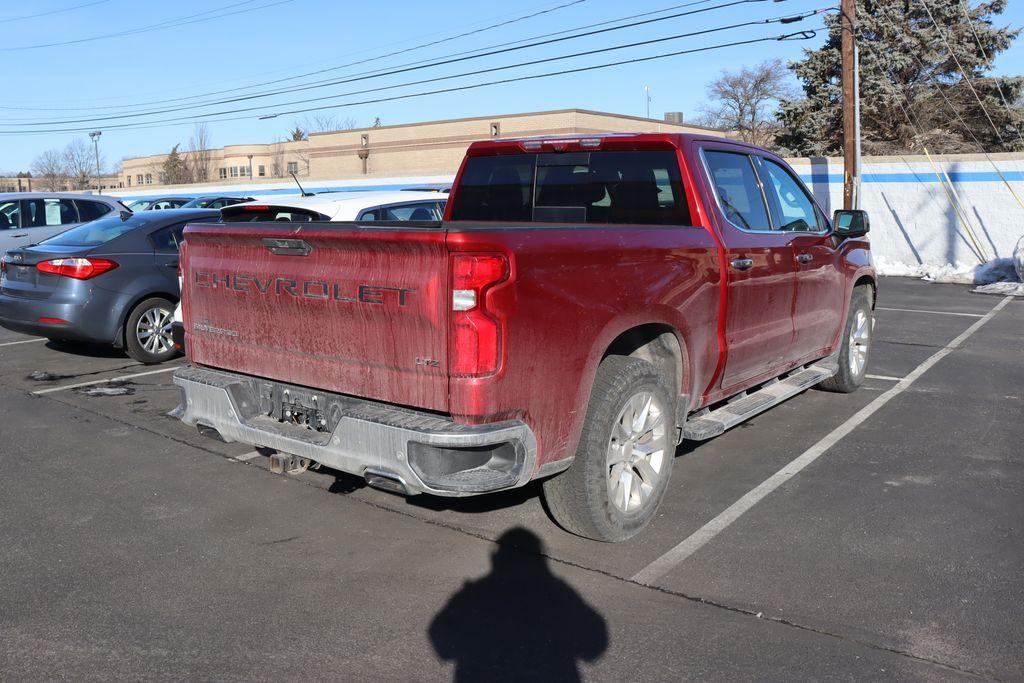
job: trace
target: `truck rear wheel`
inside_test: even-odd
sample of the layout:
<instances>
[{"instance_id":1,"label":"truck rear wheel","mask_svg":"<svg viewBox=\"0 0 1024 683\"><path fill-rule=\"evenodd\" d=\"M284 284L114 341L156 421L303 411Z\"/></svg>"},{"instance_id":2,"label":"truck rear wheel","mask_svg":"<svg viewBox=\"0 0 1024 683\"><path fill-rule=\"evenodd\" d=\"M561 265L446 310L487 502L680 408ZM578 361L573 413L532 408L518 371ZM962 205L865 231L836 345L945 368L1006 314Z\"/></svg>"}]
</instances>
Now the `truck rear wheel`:
<instances>
[{"instance_id":1,"label":"truck rear wheel","mask_svg":"<svg viewBox=\"0 0 1024 683\"><path fill-rule=\"evenodd\" d=\"M818 385L823 390L840 393L851 393L859 388L864 382L873 334L873 312L871 304L871 289L865 285L854 289L847 320L843 330L843 340L836 359L839 367L838 372Z\"/></svg>"},{"instance_id":2,"label":"truck rear wheel","mask_svg":"<svg viewBox=\"0 0 1024 683\"><path fill-rule=\"evenodd\" d=\"M581 536L607 542L622 541L636 534L651 520L664 496L671 473L675 450L673 404L653 365L643 360L621 356L609 356L599 365L574 463L567 471L543 483L545 502L553 517L566 530Z\"/></svg>"}]
</instances>

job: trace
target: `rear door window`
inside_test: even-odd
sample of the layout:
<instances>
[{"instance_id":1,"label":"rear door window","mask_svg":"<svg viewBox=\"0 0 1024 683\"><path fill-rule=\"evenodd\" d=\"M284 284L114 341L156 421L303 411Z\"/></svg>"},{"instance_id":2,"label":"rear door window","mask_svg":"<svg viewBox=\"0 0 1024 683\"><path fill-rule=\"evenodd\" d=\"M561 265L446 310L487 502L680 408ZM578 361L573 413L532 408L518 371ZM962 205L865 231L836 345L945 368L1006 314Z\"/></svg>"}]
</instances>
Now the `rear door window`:
<instances>
[{"instance_id":1,"label":"rear door window","mask_svg":"<svg viewBox=\"0 0 1024 683\"><path fill-rule=\"evenodd\" d=\"M90 221L101 217L111 212L113 210L107 205L99 202L83 200L74 200L79 212L80 219L83 221Z\"/></svg>"},{"instance_id":2,"label":"rear door window","mask_svg":"<svg viewBox=\"0 0 1024 683\"><path fill-rule=\"evenodd\" d=\"M621 151L521 154L469 158L463 173L453 209L453 220L482 220L628 224L690 225L689 211L675 152L667 151Z\"/></svg>"},{"instance_id":3,"label":"rear door window","mask_svg":"<svg viewBox=\"0 0 1024 683\"><path fill-rule=\"evenodd\" d=\"M80 223L77 210L72 200L68 199L57 199L32 199L23 201L23 227L41 227Z\"/></svg>"},{"instance_id":4,"label":"rear door window","mask_svg":"<svg viewBox=\"0 0 1024 683\"><path fill-rule=\"evenodd\" d=\"M721 151L704 150L704 154L713 186L721 208L727 220L738 227L748 230L771 230L771 224L752 159L747 154Z\"/></svg>"}]
</instances>

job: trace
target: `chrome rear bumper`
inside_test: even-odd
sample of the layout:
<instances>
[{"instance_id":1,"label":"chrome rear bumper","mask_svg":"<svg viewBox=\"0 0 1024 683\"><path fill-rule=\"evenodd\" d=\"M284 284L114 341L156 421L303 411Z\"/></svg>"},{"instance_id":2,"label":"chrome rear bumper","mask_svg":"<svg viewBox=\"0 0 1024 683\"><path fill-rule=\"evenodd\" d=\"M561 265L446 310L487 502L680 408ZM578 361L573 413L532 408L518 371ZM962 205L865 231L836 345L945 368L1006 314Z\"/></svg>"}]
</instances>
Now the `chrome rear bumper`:
<instances>
[{"instance_id":1,"label":"chrome rear bumper","mask_svg":"<svg viewBox=\"0 0 1024 683\"><path fill-rule=\"evenodd\" d=\"M175 372L174 381L183 394L176 416L208 434L211 427L223 439L272 449L362 477L383 477L399 480L410 495L423 492L443 496L467 496L521 486L531 479L535 469L537 446L532 430L520 420L481 425L463 425L443 416L222 371L189 366ZM316 407L318 429L282 421L275 411L281 410L281 395Z\"/></svg>"}]
</instances>

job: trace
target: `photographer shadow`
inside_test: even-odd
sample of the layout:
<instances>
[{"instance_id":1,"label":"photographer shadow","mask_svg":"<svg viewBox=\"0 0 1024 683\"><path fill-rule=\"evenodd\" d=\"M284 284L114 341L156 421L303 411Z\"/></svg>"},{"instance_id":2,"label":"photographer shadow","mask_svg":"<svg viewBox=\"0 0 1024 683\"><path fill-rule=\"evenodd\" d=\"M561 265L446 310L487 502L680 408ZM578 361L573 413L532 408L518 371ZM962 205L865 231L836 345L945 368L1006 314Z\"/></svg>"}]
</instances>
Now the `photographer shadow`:
<instances>
[{"instance_id":1,"label":"photographer shadow","mask_svg":"<svg viewBox=\"0 0 1024 683\"><path fill-rule=\"evenodd\" d=\"M568 584L551 573L539 538L527 529L515 528L502 535L492 556L492 571L482 579L468 582L452 597L429 626L429 638L440 659L455 661L455 681L522 681L526 680L581 681L578 662L597 660L609 647L606 620Z\"/></svg>"}]
</instances>

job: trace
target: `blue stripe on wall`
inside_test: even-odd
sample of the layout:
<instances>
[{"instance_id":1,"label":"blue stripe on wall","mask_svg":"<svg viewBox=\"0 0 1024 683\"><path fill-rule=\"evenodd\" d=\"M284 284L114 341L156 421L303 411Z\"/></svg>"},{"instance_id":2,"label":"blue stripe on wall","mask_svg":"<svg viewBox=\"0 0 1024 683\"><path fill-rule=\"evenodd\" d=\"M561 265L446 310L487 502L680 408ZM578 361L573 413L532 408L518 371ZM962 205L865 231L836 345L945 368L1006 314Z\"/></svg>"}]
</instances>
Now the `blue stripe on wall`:
<instances>
[{"instance_id":1,"label":"blue stripe on wall","mask_svg":"<svg viewBox=\"0 0 1024 683\"><path fill-rule=\"evenodd\" d=\"M917 173L863 173L862 183L939 183L933 171L922 171ZM337 192L360 191L394 191L409 187L422 185L422 183L408 183L356 186L348 185L308 188L315 193L331 191ZM956 183L1003 182L997 172L968 171L966 172L948 172L950 179ZM203 193L208 196L244 196L255 194L263 196L270 195L292 195L299 194L297 188L270 189L263 190L255 188L247 190L233 190L215 193ZM843 184L843 174L811 173L798 175L804 183L809 185L824 184ZM156 194L126 195L119 198L126 201L172 196L176 193ZM1024 182L1024 171L1003 171L1002 175L1008 181ZM176 194L187 196L194 195L186 189Z\"/></svg>"},{"instance_id":2,"label":"blue stripe on wall","mask_svg":"<svg viewBox=\"0 0 1024 683\"><path fill-rule=\"evenodd\" d=\"M923 171L915 173L862 173L862 183L915 183L919 182L932 183L940 182L933 171ZM995 172L969 171L971 172L948 172L949 178L955 183L992 182L1003 182L999 174ZM806 184L843 184L843 174L833 174L814 173L798 175ZM1024 171L1002 171L1002 176L1008 181L1024 181Z\"/></svg>"}]
</instances>

